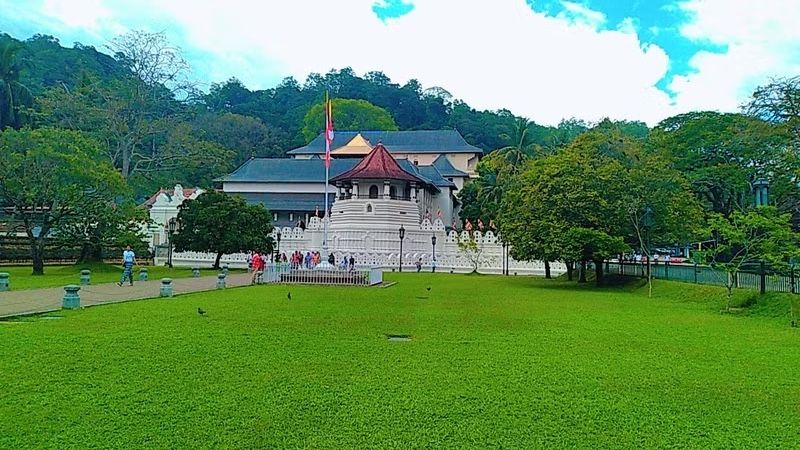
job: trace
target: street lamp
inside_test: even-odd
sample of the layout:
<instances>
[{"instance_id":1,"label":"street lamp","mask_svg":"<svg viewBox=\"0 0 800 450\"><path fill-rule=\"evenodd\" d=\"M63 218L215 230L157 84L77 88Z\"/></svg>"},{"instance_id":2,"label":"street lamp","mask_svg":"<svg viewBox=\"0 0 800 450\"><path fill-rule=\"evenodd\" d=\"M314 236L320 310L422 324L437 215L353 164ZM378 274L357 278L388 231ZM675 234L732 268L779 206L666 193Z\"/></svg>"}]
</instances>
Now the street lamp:
<instances>
[{"instance_id":1,"label":"street lamp","mask_svg":"<svg viewBox=\"0 0 800 450\"><path fill-rule=\"evenodd\" d=\"M754 191L755 197L755 207L766 206L768 203L768 194L769 182L765 178L759 177L753 184Z\"/></svg>"},{"instance_id":2,"label":"street lamp","mask_svg":"<svg viewBox=\"0 0 800 450\"><path fill-rule=\"evenodd\" d=\"M437 240L437 239L435 235L434 234L431 238L432 248L432 272L435 272L436 267L435 248Z\"/></svg>"},{"instance_id":3,"label":"street lamp","mask_svg":"<svg viewBox=\"0 0 800 450\"><path fill-rule=\"evenodd\" d=\"M277 233L277 246L276 253L275 262L279 262L277 260L280 256L280 245L282 234L280 230L280 228Z\"/></svg>"},{"instance_id":4,"label":"street lamp","mask_svg":"<svg viewBox=\"0 0 800 450\"><path fill-rule=\"evenodd\" d=\"M647 272L648 278L650 275L650 266L651 256L650 252L651 242L651 232L653 225L653 212L652 208L648 204L645 209L642 219L642 223L645 233L645 250L647 258Z\"/></svg>"},{"instance_id":5,"label":"street lamp","mask_svg":"<svg viewBox=\"0 0 800 450\"><path fill-rule=\"evenodd\" d=\"M399 229L400 249L399 270L399 272L402 272L403 252L403 240L405 236L405 228L401 225Z\"/></svg>"},{"instance_id":6,"label":"street lamp","mask_svg":"<svg viewBox=\"0 0 800 450\"><path fill-rule=\"evenodd\" d=\"M168 252L168 267L172 268L173 266L172 262L173 250L173 243L172 245L173 236L176 230L177 226L177 221L174 217L169 219L168 224L168 243L169 247Z\"/></svg>"}]
</instances>

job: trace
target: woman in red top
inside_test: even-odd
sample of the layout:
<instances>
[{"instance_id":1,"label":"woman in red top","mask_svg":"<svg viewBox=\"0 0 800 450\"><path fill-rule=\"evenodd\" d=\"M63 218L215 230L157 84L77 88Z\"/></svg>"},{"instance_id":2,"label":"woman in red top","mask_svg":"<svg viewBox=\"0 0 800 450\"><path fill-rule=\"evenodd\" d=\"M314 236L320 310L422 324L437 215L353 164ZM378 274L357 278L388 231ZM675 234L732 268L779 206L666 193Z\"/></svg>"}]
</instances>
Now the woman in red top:
<instances>
[{"instance_id":1,"label":"woman in red top","mask_svg":"<svg viewBox=\"0 0 800 450\"><path fill-rule=\"evenodd\" d=\"M251 284L255 284L256 279L259 272L263 272L264 266L264 262L257 250L253 255L253 269L251 281Z\"/></svg>"}]
</instances>

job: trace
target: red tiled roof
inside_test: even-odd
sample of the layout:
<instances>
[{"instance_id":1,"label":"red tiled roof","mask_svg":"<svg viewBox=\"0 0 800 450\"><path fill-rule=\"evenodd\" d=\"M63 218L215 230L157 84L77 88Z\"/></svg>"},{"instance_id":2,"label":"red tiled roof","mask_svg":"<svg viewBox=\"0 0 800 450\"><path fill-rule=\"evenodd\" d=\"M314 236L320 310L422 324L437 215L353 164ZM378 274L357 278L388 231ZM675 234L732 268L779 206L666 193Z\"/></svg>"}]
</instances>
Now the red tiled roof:
<instances>
[{"instance_id":1,"label":"red tiled roof","mask_svg":"<svg viewBox=\"0 0 800 450\"><path fill-rule=\"evenodd\" d=\"M152 206L155 202L161 193L165 193L169 196L173 195L175 189L166 189L162 188L154 194L144 202L144 206ZM184 198L188 198L196 192L198 188L183 188L183 194Z\"/></svg>"},{"instance_id":2,"label":"red tiled roof","mask_svg":"<svg viewBox=\"0 0 800 450\"><path fill-rule=\"evenodd\" d=\"M338 181L342 181L354 179L375 179L394 180L413 181L423 183L423 180L407 172L401 168L397 162L389 153L382 143L378 143L355 167L331 179L330 182L334 183Z\"/></svg>"}]
</instances>

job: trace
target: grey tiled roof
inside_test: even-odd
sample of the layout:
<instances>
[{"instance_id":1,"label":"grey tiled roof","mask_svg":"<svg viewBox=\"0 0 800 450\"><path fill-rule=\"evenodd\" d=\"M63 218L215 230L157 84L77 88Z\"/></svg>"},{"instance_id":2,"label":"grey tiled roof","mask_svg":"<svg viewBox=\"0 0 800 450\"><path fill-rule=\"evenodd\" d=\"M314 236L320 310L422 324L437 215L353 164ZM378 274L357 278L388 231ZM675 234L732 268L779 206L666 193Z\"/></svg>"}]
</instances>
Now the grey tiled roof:
<instances>
[{"instance_id":1,"label":"grey tiled roof","mask_svg":"<svg viewBox=\"0 0 800 450\"><path fill-rule=\"evenodd\" d=\"M439 155L433 163L433 166L440 172L442 176L447 177L467 177L468 174L458 169L453 166L445 155Z\"/></svg>"},{"instance_id":2,"label":"grey tiled roof","mask_svg":"<svg viewBox=\"0 0 800 450\"><path fill-rule=\"evenodd\" d=\"M218 182L271 182L275 183L324 182L325 176L325 168L324 163L321 159L253 158L246 162L232 173L216 180ZM361 160L357 159L332 159L329 176L332 178L354 167Z\"/></svg>"},{"instance_id":3,"label":"grey tiled roof","mask_svg":"<svg viewBox=\"0 0 800 450\"><path fill-rule=\"evenodd\" d=\"M417 130L415 131L335 131L331 151L345 145L359 133L373 145L382 142L390 153L470 153L483 154L482 150L467 143L457 130ZM325 142L323 133L321 133L307 145L287 152L288 155L311 154L325 154Z\"/></svg>"},{"instance_id":4,"label":"grey tiled roof","mask_svg":"<svg viewBox=\"0 0 800 450\"><path fill-rule=\"evenodd\" d=\"M246 202L251 204L258 203L264 204L271 212L278 211L307 211L314 212L318 207L320 211L324 211L324 194L320 193L236 193L240 196L244 198ZM335 197L335 191L333 188L329 194L329 205L333 204Z\"/></svg>"}]
</instances>

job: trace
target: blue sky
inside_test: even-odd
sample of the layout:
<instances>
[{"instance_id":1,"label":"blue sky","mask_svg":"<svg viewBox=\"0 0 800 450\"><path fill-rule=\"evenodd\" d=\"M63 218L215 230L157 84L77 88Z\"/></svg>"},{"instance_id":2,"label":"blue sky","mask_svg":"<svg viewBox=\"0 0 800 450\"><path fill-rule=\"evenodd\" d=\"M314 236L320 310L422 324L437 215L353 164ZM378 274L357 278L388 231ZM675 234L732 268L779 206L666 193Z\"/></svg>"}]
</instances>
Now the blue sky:
<instances>
[{"instance_id":1,"label":"blue sky","mask_svg":"<svg viewBox=\"0 0 800 450\"><path fill-rule=\"evenodd\" d=\"M426 87L440 86L480 109L506 108L548 125L573 116L595 121L603 117L644 120L651 124L673 114L700 109L735 111L755 87L772 77L798 75L800 65L800 0L507 0L323 0L281 1L229 0L225 2L176 0L0 0L0 30L22 39L35 33L54 34L65 46L77 41L101 48L113 37L132 29L162 31L185 51L197 78L208 84L235 76L253 88L268 88L290 75L302 80L310 73L350 66L359 73L380 69L399 83L415 77Z\"/></svg>"}]
</instances>

